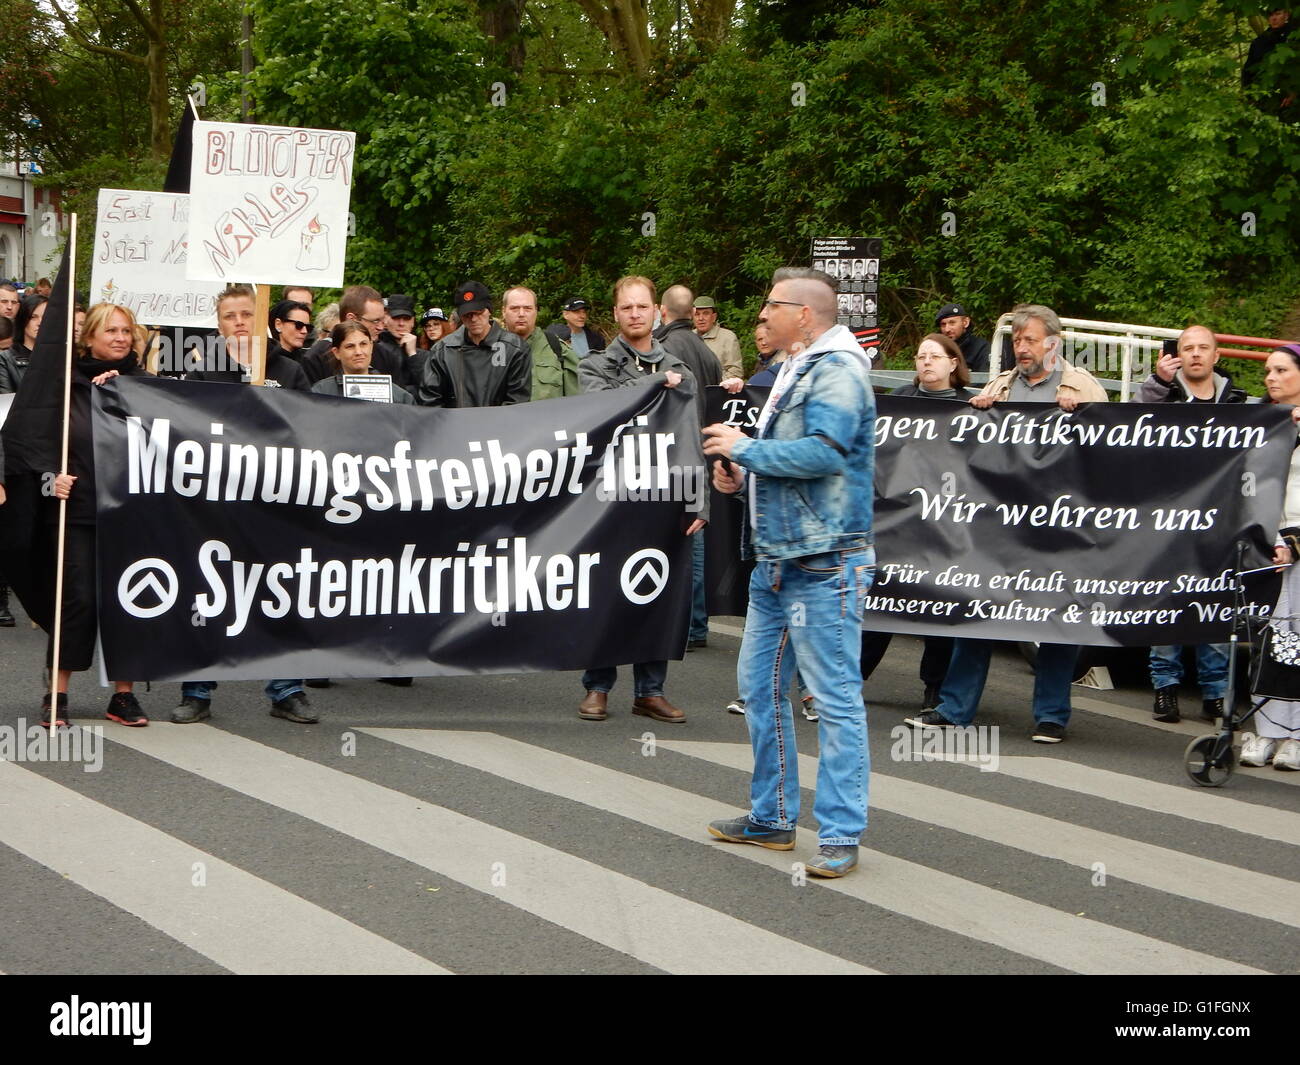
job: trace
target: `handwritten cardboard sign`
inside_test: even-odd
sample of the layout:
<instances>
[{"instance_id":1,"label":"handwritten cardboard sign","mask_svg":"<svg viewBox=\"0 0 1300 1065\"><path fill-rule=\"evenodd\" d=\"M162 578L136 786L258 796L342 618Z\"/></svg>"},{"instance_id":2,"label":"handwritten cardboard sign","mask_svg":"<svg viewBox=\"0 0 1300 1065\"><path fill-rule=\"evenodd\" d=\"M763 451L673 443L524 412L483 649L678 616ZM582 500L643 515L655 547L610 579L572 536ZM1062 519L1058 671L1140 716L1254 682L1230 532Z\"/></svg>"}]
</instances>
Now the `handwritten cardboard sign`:
<instances>
[{"instance_id":1,"label":"handwritten cardboard sign","mask_svg":"<svg viewBox=\"0 0 1300 1065\"><path fill-rule=\"evenodd\" d=\"M342 285L356 138L352 132L198 121L194 123L191 181L190 253L186 276L192 280L337 287Z\"/></svg>"},{"instance_id":2,"label":"handwritten cardboard sign","mask_svg":"<svg viewBox=\"0 0 1300 1065\"><path fill-rule=\"evenodd\" d=\"M211 326L214 322L217 285L186 280L190 199L189 195L101 188L94 235L91 303L104 301L127 307L143 325L185 327Z\"/></svg>"}]
</instances>

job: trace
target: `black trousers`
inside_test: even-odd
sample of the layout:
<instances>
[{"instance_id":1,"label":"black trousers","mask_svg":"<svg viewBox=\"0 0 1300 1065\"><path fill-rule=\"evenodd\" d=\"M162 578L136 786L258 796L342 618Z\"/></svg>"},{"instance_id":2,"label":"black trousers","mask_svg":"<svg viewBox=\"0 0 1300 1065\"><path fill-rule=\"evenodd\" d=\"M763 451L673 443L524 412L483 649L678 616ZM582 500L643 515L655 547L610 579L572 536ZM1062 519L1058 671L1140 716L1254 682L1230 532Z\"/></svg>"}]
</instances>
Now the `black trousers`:
<instances>
[{"instance_id":1,"label":"black trousers","mask_svg":"<svg viewBox=\"0 0 1300 1065\"><path fill-rule=\"evenodd\" d=\"M97 631L96 526L68 523L66 532L63 576L63 606L59 669L81 671L89 669L93 660ZM51 663L53 651L52 637L47 641L46 662Z\"/></svg>"},{"instance_id":2,"label":"black trousers","mask_svg":"<svg viewBox=\"0 0 1300 1065\"><path fill-rule=\"evenodd\" d=\"M926 636L919 671L921 682L928 687L943 684L953 647L953 637ZM861 676L864 681L870 677L883 658L892 640L893 633L864 631L862 635L861 656Z\"/></svg>"}]
</instances>

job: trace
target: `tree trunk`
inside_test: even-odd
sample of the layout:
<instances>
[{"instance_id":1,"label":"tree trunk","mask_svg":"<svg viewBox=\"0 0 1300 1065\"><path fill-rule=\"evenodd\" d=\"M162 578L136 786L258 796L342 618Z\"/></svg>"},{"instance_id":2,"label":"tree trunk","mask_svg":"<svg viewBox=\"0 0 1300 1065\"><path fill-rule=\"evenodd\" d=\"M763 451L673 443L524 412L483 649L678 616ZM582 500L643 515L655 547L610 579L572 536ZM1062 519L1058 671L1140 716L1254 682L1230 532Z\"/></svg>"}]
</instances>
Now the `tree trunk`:
<instances>
[{"instance_id":1,"label":"tree trunk","mask_svg":"<svg viewBox=\"0 0 1300 1065\"><path fill-rule=\"evenodd\" d=\"M516 78L522 75L526 57L525 44L520 31L525 0L481 0L479 5L480 27L492 43L495 51Z\"/></svg>"}]
</instances>

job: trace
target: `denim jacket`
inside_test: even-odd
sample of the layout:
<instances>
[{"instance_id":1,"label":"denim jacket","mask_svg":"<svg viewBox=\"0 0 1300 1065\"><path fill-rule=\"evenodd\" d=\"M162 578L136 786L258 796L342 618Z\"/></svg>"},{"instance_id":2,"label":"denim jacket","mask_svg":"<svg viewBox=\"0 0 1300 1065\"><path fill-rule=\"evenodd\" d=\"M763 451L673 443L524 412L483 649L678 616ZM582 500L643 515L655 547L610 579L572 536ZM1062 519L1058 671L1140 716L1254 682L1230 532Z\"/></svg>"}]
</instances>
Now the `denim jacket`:
<instances>
[{"instance_id":1,"label":"denim jacket","mask_svg":"<svg viewBox=\"0 0 1300 1065\"><path fill-rule=\"evenodd\" d=\"M873 544L872 529L875 402L865 358L850 330L838 325L817 339L767 422L761 437L741 439L732 446L732 457L748 471L747 492L752 493L741 556L770 560L793 558Z\"/></svg>"}]
</instances>

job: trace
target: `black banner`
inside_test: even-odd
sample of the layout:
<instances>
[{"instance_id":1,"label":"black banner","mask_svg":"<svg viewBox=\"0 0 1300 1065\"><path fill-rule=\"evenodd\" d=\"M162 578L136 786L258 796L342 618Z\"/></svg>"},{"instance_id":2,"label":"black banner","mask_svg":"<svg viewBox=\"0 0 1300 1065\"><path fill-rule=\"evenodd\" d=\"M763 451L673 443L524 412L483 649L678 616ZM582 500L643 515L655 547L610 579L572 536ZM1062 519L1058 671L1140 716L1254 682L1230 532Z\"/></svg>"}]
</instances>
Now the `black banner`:
<instances>
[{"instance_id":1,"label":"black banner","mask_svg":"<svg viewBox=\"0 0 1300 1065\"><path fill-rule=\"evenodd\" d=\"M694 401L686 391L654 385L501 408L440 410L369 403L240 385L120 379L94 391L101 630L108 676L136 680L423 675L570 669L681 657L686 642L691 550L684 531L706 488Z\"/></svg>"},{"instance_id":2,"label":"black banner","mask_svg":"<svg viewBox=\"0 0 1300 1065\"><path fill-rule=\"evenodd\" d=\"M1236 542L1248 541L1247 566L1267 566L1281 511L1288 465L1297 438L1287 410L1267 405L1089 404L1068 415L1055 405L999 403L984 411L951 401L878 395L874 528L878 568L863 627L883 631L1076 644L1139 646L1223 641L1227 638ZM748 389L734 397L712 388L708 420L752 427L768 390ZM1247 578L1248 597L1256 612L1267 613L1277 595L1277 578L1270 573ZM739 520L741 503L714 495L715 524ZM728 589L714 588L716 601L741 614L744 600L733 581ZM711 581L728 572L728 562L709 556Z\"/></svg>"}]
</instances>

